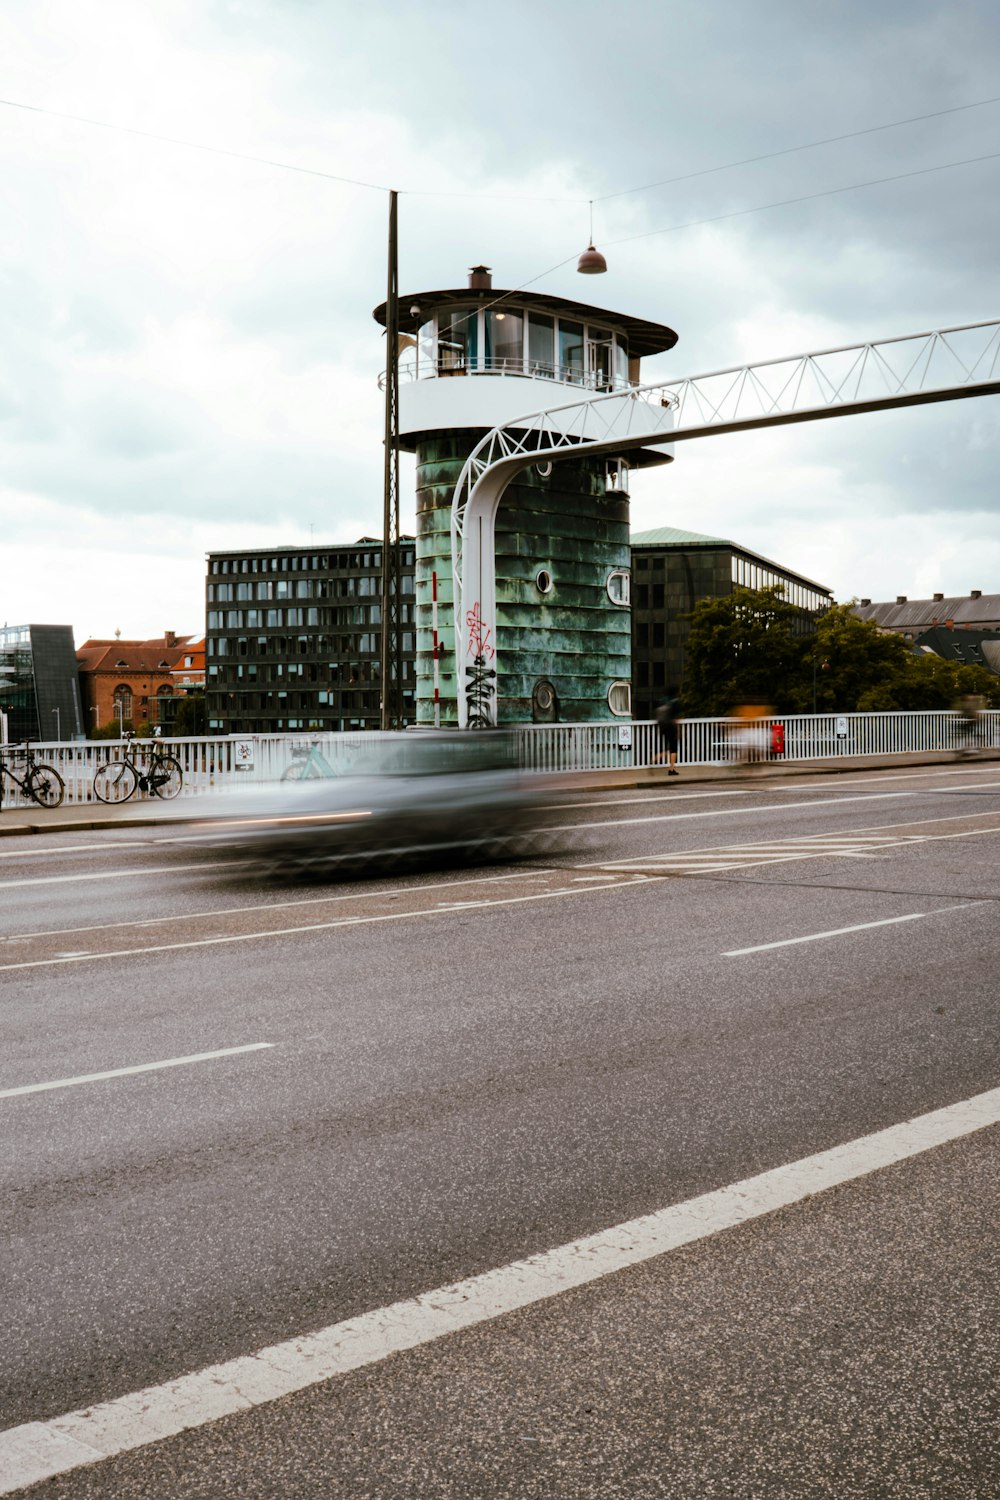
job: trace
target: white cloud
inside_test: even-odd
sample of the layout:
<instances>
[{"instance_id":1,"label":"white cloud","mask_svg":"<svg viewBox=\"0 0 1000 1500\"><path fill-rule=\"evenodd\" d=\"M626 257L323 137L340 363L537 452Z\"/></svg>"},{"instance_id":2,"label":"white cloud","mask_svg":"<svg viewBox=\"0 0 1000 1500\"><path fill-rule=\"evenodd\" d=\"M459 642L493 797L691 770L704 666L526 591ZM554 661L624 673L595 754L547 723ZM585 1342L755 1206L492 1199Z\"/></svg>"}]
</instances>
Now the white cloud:
<instances>
[{"instance_id":1,"label":"white cloud","mask_svg":"<svg viewBox=\"0 0 1000 1500\"><path fill-rule=\"evenodd\" d=\"M992 94L1000 40L985 13L963 8L961 21L929 0L872 6L848 0L833 13L776 0L762 12L737 0L684 10L637 0L498 4L488 16L455 0L440 0L434 14L382 0L358 8L260 0L162 0L148 7L121 0L12 0L0 21L1 91L6 97L384 184L480 196L400 198L402 290L459 284L467 265L485 259L503 286L524 282L569 257L537 286L672 324L681 343L645 373L674 375L992 314L998 207L989 163L615 245L643 232L996 149L997 105L604 201L620 189ZM376 380L385 355L370 309L384 297L385 194L14 110L3 110L0 270L6 336L0 352L0 616L73 620L78 630L200 628L205 549L377 532L381 516L381 412ZM676 524L725 535L832 585L841 597L999 587L995 463L999 419L986 401L688 445L671 470L637 478L635 524ZM591 194L598 242L608 246L610 274L582 290L571 260L586 241Z\"/></svg>"}]
</instances>

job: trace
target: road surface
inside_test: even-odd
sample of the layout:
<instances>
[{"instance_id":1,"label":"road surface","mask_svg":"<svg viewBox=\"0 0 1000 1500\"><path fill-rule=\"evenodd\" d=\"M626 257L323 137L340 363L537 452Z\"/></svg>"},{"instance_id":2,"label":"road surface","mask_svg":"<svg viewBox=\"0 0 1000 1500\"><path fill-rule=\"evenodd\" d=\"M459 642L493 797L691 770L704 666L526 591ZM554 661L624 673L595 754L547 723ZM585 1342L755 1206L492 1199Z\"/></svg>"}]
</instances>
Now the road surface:
<instances>
[{"instance_id":1,"label":"road surface","mask_svg":"<svg viewBox=\"0 0 1000 1500\"><path fill-rule=\"evenodd\" d=\"M0 842L0 974L5 1205L0 1490L50 1497L415 1496L989 1496L1000 1468L996 1300L1000 767L983 765L558 794L547 818L572 840L559 859L312 887L239 884L200 831L186 827L53 834ZM186 1378L239 1359L240 1410L221 1377ZM353 1341L354 1355L331 1374L314 1352Z\"/></svg>"}]
</instances>

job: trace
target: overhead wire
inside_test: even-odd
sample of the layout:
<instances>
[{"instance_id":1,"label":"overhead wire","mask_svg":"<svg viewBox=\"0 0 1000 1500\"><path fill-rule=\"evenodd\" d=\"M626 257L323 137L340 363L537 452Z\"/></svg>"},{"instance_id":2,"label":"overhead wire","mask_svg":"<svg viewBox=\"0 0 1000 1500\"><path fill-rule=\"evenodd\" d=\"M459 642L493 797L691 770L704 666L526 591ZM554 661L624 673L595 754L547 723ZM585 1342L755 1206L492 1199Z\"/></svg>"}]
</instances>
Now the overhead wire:
<instances>
[{"instance_id":1,"label":"overhead wire","mask_svg":"<svg viewBox=\"0 0 1000 1500\"><path fill-rule=\"evenodd\" d=\"M395 190L409 197L481 198L487 201L526 201L589 205L591 243L593 239L593 205L635 193L813 149L831 144L999 103L1000 95L805 143L586 199L561 199L535 195L470 194L433 189ZM16 109L166 144L383 193L394 191L388 185L199 142L0 97L0 107ZM999 158L1000 151L880 177L641 232L604 242L609 248L649 238L854 191ZM489 310L576 260L575 253L483 305Z\"/></svg>"},{"instance_id":2,"label":"overhead wire","mask_svg":"<svg viewBox=\"0 0 1000 1500\"><path fill-rule=\"evenodd\" d=\"M646 231L609 241L601 241L608 248L659 235L796 204L943 171L962 166L1000 158L1000 151L966 158L819 191L695 220Z\"/></svg>"},{"instance_id":3,"label":"overhead wire","mask_svg":"<svg viewBox=\"0 0 1000 1500\"><path fill-rule=\"evenodd\" d=\"M606 202L612 199L721 172L844 141L854 139L907 125L983 107L1000 102L1000 95L990 98L856 130L714 166L643 184L595 197L594 202Z\"/></svg>"},{"instance_id":4,"label":"overhead wire","mask_svg":"<svg viewBox=\"0 0 1000 1500\"><path fill-rule=\"evenodd\" d=\"M430 188L396 189L408 197L432 197L494 201L546 202L555 204L580 206L611 201L616 198L694 179L864 136L1000 103L1000 95L831 136L765 153L590 197L561 197L543 194L510 194L480 193ZM109 121L0 97L0 106L29 112L162 143L381 192L393 191L391 186L263 156L124 125Z\"/></svg>"}]
</instances>

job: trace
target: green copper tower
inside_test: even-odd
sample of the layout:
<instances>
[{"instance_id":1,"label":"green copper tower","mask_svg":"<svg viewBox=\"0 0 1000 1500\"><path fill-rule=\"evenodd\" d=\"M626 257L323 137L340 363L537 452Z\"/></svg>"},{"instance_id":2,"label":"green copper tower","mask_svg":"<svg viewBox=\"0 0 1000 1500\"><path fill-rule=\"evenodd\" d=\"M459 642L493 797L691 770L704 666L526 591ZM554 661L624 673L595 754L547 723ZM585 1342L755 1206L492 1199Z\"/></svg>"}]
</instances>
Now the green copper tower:
<instances>
[{"instance_id":1,"label":"green copper tower","mask_svg":"<svg viewBox=\"0 0 1000 1500\"><path fill-rule=\"evenodd\" d=\"M669 413L638 395L640 359L672 348L678 337L671 328L562 298L493 288L488 267L473 267L467 287L400 295L399 444L417 457L417 723L472 727L521 723L592 722L632 716L628 468L669 462ZM459 595L455 524L456 488L469 455L493 428L517 431L517 417L547 408L550 428L564 406L568 433L585 400L600 397L612 440L618 422L623 437L650 430L650 444L616 457L606 432L601 454L522 463L491 513L470 517L462 548L463 584ZM373 316L384 325L384 303Z\"/></svg>"}]
</instances>

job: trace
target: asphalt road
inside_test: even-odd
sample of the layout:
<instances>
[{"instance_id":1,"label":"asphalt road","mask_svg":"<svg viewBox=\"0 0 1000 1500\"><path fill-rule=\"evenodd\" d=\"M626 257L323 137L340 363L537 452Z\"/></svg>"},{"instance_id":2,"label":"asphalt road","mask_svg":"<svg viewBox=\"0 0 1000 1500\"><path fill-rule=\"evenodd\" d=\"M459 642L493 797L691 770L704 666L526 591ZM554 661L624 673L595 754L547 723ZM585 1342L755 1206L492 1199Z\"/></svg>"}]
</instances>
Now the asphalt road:
<instances>
[{"instance_id":1,"label":"asphalt road","mask_svg":"<svg viewBox=\"0 0 1000 1500\"><path fill-rule=\"evenodd\" d=\"M557 860L306 888L239 884L198 831L178 828L59 834L0 842L0 1110L4 1111L4 1294L0 1427L49 1421L521 1260L996 1089L1000 952L1000 768L986 764L774 781L560 794L547 819L573 836ZM584 1286L256 1408L42 1483L37 1494L66 1496L873 1495L981 1497L997 1493L996 1127L976 1132Z\"/></svg>"}]
</instances>

